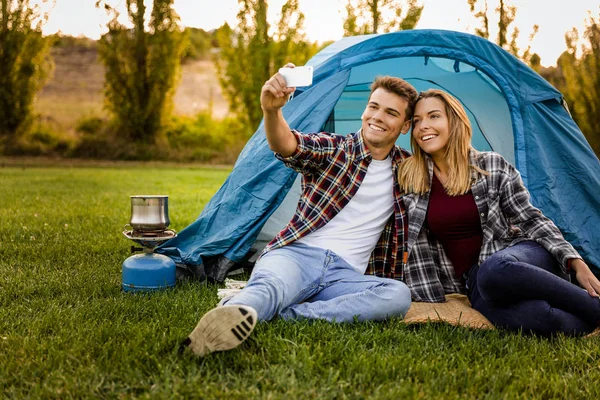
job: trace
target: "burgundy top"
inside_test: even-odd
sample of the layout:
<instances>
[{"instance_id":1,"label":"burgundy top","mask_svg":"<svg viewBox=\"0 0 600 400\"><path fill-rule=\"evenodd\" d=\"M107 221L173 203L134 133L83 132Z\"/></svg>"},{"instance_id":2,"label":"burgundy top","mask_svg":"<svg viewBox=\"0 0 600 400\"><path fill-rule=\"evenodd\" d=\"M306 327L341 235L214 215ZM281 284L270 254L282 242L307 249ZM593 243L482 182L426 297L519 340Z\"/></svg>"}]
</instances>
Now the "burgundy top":
<instances>
[{"instance_id":1,"label":"burgundy top","mask_svg":"<svg viewBox=\"0 0 600 400\"><path fill-rule=\"evenodd\" d=\"M461 278L464 273L477 263L482 244L483 235L478 210L471 191L459 196L449 196L434 173L427 215L427 222L431 231L443 247L446 254L452 263L457 277Z\"/></svg>"}]
</instances>

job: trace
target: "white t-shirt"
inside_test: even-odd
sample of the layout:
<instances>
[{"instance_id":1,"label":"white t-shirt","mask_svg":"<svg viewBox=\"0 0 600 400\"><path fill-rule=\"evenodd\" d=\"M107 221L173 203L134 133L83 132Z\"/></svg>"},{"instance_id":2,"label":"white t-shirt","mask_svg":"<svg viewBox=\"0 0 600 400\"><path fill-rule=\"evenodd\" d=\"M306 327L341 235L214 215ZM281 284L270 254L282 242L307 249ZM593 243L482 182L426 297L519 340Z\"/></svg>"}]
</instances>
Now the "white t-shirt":
<instances>
[{"instance_id":1,"label":"white t-shirt","mask_svg":"<svg viewBox=\"0 0 600 400\"><path fill-rule=\"evenodd\" d=\"M390 156L384 160L372 160L363 181L355 194L346 206L330 221L319 229L298 240L298 242L311 246L330 250L334 252L355 268L362 275L366 270L370 256L376 245L388 220L394 211L393 180Z\"/></svg>"}]
</instances>

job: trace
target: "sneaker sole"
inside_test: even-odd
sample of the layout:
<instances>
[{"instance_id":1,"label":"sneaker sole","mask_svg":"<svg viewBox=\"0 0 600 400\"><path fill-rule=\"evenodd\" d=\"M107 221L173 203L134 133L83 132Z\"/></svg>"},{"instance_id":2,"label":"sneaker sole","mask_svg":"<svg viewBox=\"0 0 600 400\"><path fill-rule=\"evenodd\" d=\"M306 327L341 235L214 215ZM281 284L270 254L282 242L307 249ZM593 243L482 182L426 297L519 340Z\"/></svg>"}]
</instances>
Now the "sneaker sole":
<instances>
[{"instance_id":1,"label":"sneaker sole","mask_svg":"<svg viewBox=\"0 0 600 400\"><path fill-rule=\"evenodd\" d=\"M182 343L182 347L187 347L196 355L201 357L213 352L230 350L238 346L249 337L257 322L257 313L252 307L241 305L225 305L214 309L205 314L200 320L196 327L184 342Z\"/></svg>"}]
</instances>

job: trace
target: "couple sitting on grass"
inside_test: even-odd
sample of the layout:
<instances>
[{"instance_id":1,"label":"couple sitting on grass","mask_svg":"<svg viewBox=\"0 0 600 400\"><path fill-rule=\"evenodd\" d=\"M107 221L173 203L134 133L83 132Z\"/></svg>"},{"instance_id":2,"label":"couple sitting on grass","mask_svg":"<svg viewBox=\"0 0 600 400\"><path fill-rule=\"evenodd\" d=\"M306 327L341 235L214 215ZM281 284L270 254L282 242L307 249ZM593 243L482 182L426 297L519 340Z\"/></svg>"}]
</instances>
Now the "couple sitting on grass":
<instances>
[{"instance_id":1,"label":"couple sitting on grass","mask_svg":"<svg viewBox=\"0 0 600 400\"><path fill-rule=\"evenodd\" d=\"M249 336L258 321L267 321L277 316L286 319L319 319L338 322L374 320L405 316L412 300L420 302L445 302L445 294L458 293L467 294L473 308L485 316L496 327L545 335L561 332L573 336L588 334L600 325L600 282L552 222L530 203L529 196L517 170L497 153L476 151L471 145L472 130L464 108L454 97L440 90L428 90L419 94L410 84L399 78L386 76L375 78L362 119L362 129L345 137L326 133L306 134L290 129L281 111L293 89L288 87L278 72L263 85L261 96L265 131L270 148L285 165L303 174L302 193L293 219L267 246L256 264L246 287L203 316L184 343L196 355L235 348ZM411 144L413 155L394 145L397 138L409 131L412 122ZM568 271L573 271L580 286L568 282Z\"/></svg>"}]
</instances>

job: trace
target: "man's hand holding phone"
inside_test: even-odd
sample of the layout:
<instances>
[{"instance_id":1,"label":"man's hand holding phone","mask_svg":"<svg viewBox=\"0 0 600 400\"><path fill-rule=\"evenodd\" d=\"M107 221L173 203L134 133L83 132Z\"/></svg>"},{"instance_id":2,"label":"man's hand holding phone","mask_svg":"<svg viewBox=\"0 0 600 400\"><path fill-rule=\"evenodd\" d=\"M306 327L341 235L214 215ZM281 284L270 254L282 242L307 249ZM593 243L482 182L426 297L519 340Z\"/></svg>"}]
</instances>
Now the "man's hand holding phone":
<instances>
[{"instance_id":1,"label":"man's hand holding phone","mask_svg":"<svg viewBox=\"0 0 600 400\"><path fill-rule=\"evenodd\" d=\"M290 95L295 90L295 86L290 86L284 75L289 77L293 75L294 82L298 82L299 79L301 84L306 81L306 71L302 72L303 67L295 67L293 63L288 63L269 79L264 84L261 91L261 106L264 113L275 112L285 105ZM289 75L290 70L300 70L300 73L295 72ZM312 83L312 67L310 67L310 79Z\"/></svg>"},{"instance_id":2,"label":"man's hand holding phone","mask_svg":"<svg viewBox=\"0 0 600 400\"><path fill-rule=\"evenodd\" d=\"M264 129L269 147L275 152L285 157L292 155L296 149L298 145L297 141L282 113L281 109L286 103L289 98L290 94L294 92L295 87L289 87L288 83L282 73L278 72L266 81L262 88L260 100L264 118ZM283 69L285 75L285 69L295 69L293 63L287 63Z\"/></svg>"}]
</instances>

